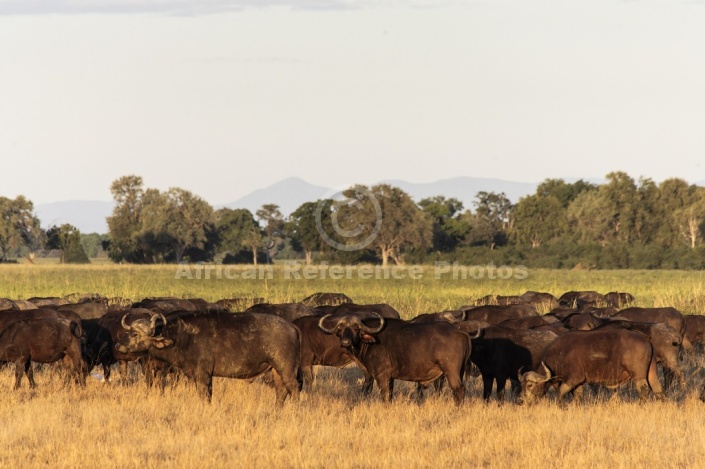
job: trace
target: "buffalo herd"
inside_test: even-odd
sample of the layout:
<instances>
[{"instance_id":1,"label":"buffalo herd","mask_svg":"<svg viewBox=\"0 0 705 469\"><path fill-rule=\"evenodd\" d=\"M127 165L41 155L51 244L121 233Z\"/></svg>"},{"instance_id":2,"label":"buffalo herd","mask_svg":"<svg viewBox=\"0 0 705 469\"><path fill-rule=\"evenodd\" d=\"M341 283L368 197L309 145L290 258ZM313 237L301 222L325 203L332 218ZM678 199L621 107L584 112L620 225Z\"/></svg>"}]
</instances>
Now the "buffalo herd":
<instances>
[{"instance_id":1,"label":"buffalo herd","mask_svg":"<svg viewBox=\"0 0 705 469\"><path fill-rule=\"evenodd\" d=\"M15 388L19 388L24 374L33 388L33 363L58 363L77 384L84 387L88 373L96 366L101 367L106 382L110 383L113 365L120 366L121 381L128 385L127 363L138 362L148 385L163 387L170 376L183 376L194 383L202 397L211 400L213 376L251 380L263 374L275 389L277 405L314 388L314 366L342 367L355 364L364 376L361 392L368 395L376 382L383 400L392 400L395 379L417 383L419 397L430 384L440 391L447 384L458 406L466 398L466 383L473 375L482 377L482 398L489 401L495 388L497 401L503 402L508 380L518 403L532 403L553 392L561 403L567 394L579 402L585 390L613 389L631 383L642 399L660 398L686 388L685 364L701 355L705 338L705 316L684 314L671 307L647 308L634 306L634 296L624 292L570 291L557 298L550 293L529 291L517 296L489 295L453 310L423 313L407 321L389 304L358 304L342 293L316 293L297 303L271 304L260 298L232 298L211 302L194 298L150 297L137 302L91 294L21 300L0 299L0 363L14 363ZM699 397L705 401L705 387Z\"/></svg>"}]
</instances>

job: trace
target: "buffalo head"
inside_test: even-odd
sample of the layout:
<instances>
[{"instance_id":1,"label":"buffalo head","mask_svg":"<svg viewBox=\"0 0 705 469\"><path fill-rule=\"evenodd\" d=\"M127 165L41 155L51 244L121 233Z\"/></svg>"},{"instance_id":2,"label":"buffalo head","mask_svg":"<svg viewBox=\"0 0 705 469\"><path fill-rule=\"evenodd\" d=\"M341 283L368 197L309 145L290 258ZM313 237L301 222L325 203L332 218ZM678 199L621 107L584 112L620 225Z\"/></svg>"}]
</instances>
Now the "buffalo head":
<instances>
[{"instance_id":1,"label":"buffalo head","mask_svg":"<svg viewBox=\"0 0 705 469\"><path fill-rule=\"evenodd\" d=\"M121 325L127 332L118 342L115 346L116 350L121 353L135 353L146 352L152 345L156 348L164 348L173 346L173 341L160 336L155 338L156 326L157 319L161 319L163 324L166 325L166 318L160 313L152 316L150 320L144 319L139 319L134 321L128 325L126 321L126 314L121 321Z\"/></svg>"},{"instance_id":2,"label":"buffalo head","mask_svg":"<svg viewBox=\"0 0 705 469\"><path fill-rule=\"evenodd\" d=\"M551 372L543 362L541 363L544 373L544 374L532 371L522 374L520 368L519 373L519 378L521 386L521 394L519 400L520 404L531 404L546 394L547 384L551 378Z\"/></svg>"},{"instance_id":3,"label":"buffalo head","mask_svg":"<svg viewBox=\"0 0 705 469\"><path fill-rule=\"evenodd\" d=\"M355 313L339 315L328 315L321 317L318 324L320 329L327 334L333 334L339 337L340 341L341 347L351 349L359 349L361 343L375 343L374 334L378 333L384 328L385 322L384 318L377 313L372 312L368 313ZM379 321L378 327L370 327L363 322L367 319L375 319Z\"/></svg>"}]
</instances>

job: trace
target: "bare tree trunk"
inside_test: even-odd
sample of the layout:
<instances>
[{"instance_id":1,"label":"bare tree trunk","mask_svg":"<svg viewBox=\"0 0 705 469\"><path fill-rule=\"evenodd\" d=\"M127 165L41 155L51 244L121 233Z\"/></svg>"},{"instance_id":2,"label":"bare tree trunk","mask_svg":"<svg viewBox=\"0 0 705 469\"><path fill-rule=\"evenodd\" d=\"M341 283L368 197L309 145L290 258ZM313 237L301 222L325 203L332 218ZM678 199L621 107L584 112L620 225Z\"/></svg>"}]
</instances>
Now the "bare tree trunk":
<instances>
[{"instance_id":1,"label":"bare tree trunk","mask_svg":"<svg viewBox=\"0 0 705 469\"><path fill-rule=\"evenodd\" d=\"M256 266L257 266L257 248L256 246L252 246L253 258L253 265Z\"/></svg>"},{"instance_id":2,"label":"bare tree trunk","mask_svg":"<svg viewBox=\"0 0 705 469\"><path fill-rule=\"evenodd\" d=\"M688 220L688 232L691 248L694 248L695 246L699 229L698 228L698 224L696 218L691 216Z\"/></svg>"},{"instance_id":3,"label":"bare tree trunk","mask_svg":"<svg viewBox=\"0 0 705 469\"><path fill-rule=\"evenodd\" d=\"M306 265L310 265L312 262L312 251L308 250L305 250L305 257Z\"/></svg>"},{"instance_id":4,"label":"bare tree trunk","mask_svg":"<svg viewBox=\"0 0 705 469\"><path fill-rule=\"evenodd\" d=\"M381 248L382 262L382 266L385 267L388 265L389 251L390 251L388 248L384 247Z\"/></svg>"}]
</instances>

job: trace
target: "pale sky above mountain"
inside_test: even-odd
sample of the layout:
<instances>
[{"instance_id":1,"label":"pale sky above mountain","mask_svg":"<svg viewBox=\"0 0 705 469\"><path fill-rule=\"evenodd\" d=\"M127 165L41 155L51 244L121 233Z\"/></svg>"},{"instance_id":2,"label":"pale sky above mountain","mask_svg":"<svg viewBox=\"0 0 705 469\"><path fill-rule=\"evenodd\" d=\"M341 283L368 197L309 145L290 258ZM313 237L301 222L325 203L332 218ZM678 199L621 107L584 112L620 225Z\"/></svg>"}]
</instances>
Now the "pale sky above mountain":
<instances>
[{"instance_id":1,"label":"pale sky above mountain","mask_svg":"<svg viewBox=\"0 0 705 469\"><path fill-rule=\"evenodd\" d=\"M125 173L142 175L148 187L189 189L214 204L225 203L291 175L332 188L391 179L426 182L463 175L533 182L549 177L602 177L614 169L659 180L676 176L693 182L705 180L705 2L689 0L560 2L543 0L389 1L377 0L103 1L0 0L0 159L4 173L0 196L26 195L36 203L75 199L110 200L109 183Z\"/></svg>"}]
</instances>

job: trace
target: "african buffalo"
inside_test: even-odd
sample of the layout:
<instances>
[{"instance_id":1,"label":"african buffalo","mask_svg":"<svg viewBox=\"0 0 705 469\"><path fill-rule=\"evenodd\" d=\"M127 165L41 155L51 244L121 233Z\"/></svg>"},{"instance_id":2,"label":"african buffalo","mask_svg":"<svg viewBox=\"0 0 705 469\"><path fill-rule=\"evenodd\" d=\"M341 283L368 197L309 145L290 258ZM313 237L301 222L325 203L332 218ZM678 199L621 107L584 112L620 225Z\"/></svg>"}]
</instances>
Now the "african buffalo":
<instances>
[{"instance_id":1,"label":"african buffalo","mask_svg":"<svg viewBox=\"0 0 705 469\"><path fill-rule=\"evenodd\" d=\"M571 291L563 294L559 299L559 305L561 306L580 309L590 306L595 306L604 305L606 302L603 295L595 291Z\"/></svg>"},{"instance_id":2,"label":"african buffalo","mask_svg":"<svg viewBox=\"0 0 705 469\"><path fill-rule=\"evenodd\" d=\"M534 306L539 310L544 312L549 311L559 306L558 299L551 294L546 292L527 291L520 296L525 304L530 304Z\"/></svg>"},{"instance_id":3,"label":"african buffalo","mask_svg":"<svg viewBox=\"0 0 705 469\"><path fill-rule=\"evenodd\" d=\"M70 311L59 311L55 309L46 307L32 309L22 310L0 311L0 331L1 331L8 327L11 323L22 320L38 319L43 318L62 318L77 323L79 327L78 335L82 335L82 331L80 327L81 319L78 315Z\"/></svg>"},{"instance_id":4,"label":"african buffalo","mask_svg":"<svg viewBox=\"0 0 705 469\"><path fill-rule=\"evenodd\" d=\"M526 302L522 297L514 295L507 296L499 295L495 295L491 294L480 298L473 301L473 306L500 305L506 305L523 304Z\"/></svg>"},{"instance_id":5,"label":"african buffalo","mask_svg":"<svg viewBox=\"0 0 705 469\"><path fill-rule=\"evenodd\" d=\"M686 326L684 341L688 343L687 349L684 344L684 348L689 352L695 350L697 347L701 352L705 343L705 316L701 315L693 315L684 315Z\"/></svg>"},{"instance_id":6,"label":"african buffalo","mask_svg":"<svg viewBox=\"0 0 705 469\"><path fill-rule=\"evenodd\" d=\"M447 311L433 313L427 313L419 315L411 319L409 322L416 323L431 322L440 321L444 321L448 322L452 324L456 324L465 320L465 312L460 310L451 310Z\"/></svg>"},{"instance_id":7,"label":"african buffalo","mask_svg":"<svg viewBox=\"0 0 705 469\"><path fill-rule=\"evenodd\" d=\"M69 304L60 306L56 308L59 311L70 311L78 315L82 320L96 318L100 317L107 313L108 309L107 305L100 303L89 302L85 303Z\"/></svg>"},{"instance_id":8,"label":"african buffalo","mask_svg":"<svg viewBox=\"0 0 705 469\"><path fill-rule=\"evenodd\" d=\"M276 404L281 405L288 396L298 400L301 387L299 369L301 334L298 328L282 318L272 314L243 313L239 314L221 313L213 313L204 315L193 315L166 322L158 333L155 319L129 325L122 321L128 332L114 347L118 352L143 354L177 368L194 381L200 393L210 401L212 397L212 377L224 377L242 379L253 378L271 370L276 391Z\"/></svg>"},{"instance_id":9,"label":"african buffalo","mask_svg":"<svg viewBox=\"0 0 705 469\"><path fill-rule=\"evenodd\" d=\"M683 337L683 345L688 350L691 346L685 335L686 329L686 325L684 317L679 311L671 307L644 308L638 307L632 307L622 310L612 317L615 319L623 319L640 322L661 323L667 324Z\"/></svg>"},{"instance_id":10,"label":"african buffalo","mask_svg":"<svg viewBox=\"0 0 705 469\"><path fill-rule=\"evenodd\" d=\"M38 307L49 306L49 307L65 305L70 303L69 301L63 298L57 297L33 297L26 300Z\"/></svg>"},{"instance_id":11,"label":"african buffalo","mask_svg":"<svg viewBox=\"0 0 705 469\"><path fill-rule=\"evenodd\" d=\"M614 291L606 294L604 296L606 304L615 308L622 308L626 306L634 304L635 299L633 295L629 293L625 292L618 292Z\"/></svg>"},{"instance_id":12,"label":"african buffalo","mask_svg":"<svg viewBox=\"0 0 705 469\"><path fill-rule=\"evenodd\" d=\"M554 323L559 322L555 317L539 316L530 316L526 317L508 319L498 324L498 325L515 329L532 329Z\"/></svg>"},{"instance_id":13,"label":"african buffalo","mask_svg":"<svg viewBox=\"0 0 705 469\"><path fill-rule=\"evenodd\" d=\"M85 365L83 361L81 347L81 326L75 322L60 318L41 318L16 321L8 325L0 334L0 361L7 362L13 362L15 366L15 389L20 388L22 373L26 373L30 387L35 387L31 362L50 363L63 359L64 363L70 368L78 384L85 386Z\"/></svg>"},{"instance_id":14,"label":"african buffalo","mask_svg":"<svg viewBox=\"0 0 705 469\"><path fill-rule=\"evenodd\" d=\"M458 406L463 402L465 394L463 378L471 349L470 336L445 322L411 323L399 319L385 318L375 313L347 313L333 316L329 315L320 318L319 326L325 333L334 334L339 338L341 347L348 349L370 374L379 386L383 399L389 401L392 397L394 379L416 382L426 386L445 375Z\"/></svg>"},{"instance_id":15,"label":"african buffalo","mask_svg":"<svg viewBox=\"0 0 705 469\"><path fill-rule=\"evenodd\" d=\"M400 319L400 316L397 310L387 304L366 304L344 303L337 306L323 306L316 308L317 314L320 316L330 314L341 315L353 313L374 313L386 318Z\"/></svg>"},{"instance_id":16,"label":"african buffalo","mask_svg":"<svg viewBox=\"0 0 705 469\"><path fill-rule=\"evenodd\" d=\"M568 392L574 392L578 400L582 394L582 385L587 383L598 384L613 388L632 381L644 400L651 389L660 398L664 396L656 371L656 362L651 342L641 333L620 328L612 329L569 332L559 337L544 350L542 364L544 374L532 371L520 375L522 389L520 402L530 403L545 395L548 385L556 387L561 400Z\"/></svg>"},{"instance_id":17,"label":"african buffalo","mask_svg":"<svg viewBox=\"0 0 705 469\"><path fill-rule=\"evenodd\" d=\"M478 320L487 322L491 324L496 325L506 320L522 317L538 316L538 314L533 306L529 305L486 305L488 306L470 307L461 307L460 309L465 311L466 315L465 320Z\"/></svg>"},{"instance_id":18,"label":"african buffalo","mask_svg":"<svg viewBox=\"0 0 705 469\"><path fill-rule=\"evenodd\" d=\"M483 398L489 401L494 381L497 383L497 399L501 402L504 397L504 392L507 378L512 380L514 386L518 385L518 374L520 370L531 371L535 370L539 367L544 349L559 336L551 331L521 330L500 326L491 326L481 330L480 337L472 340L471 360L479 368L483 381Z\"/></svg>"},{"instance_id":19,"label":"african buffalo","mask_svg":"<svg viewBox=\"0 0 705 469\"><path fill-rule=\"evenodd\" d=\"M290 322L302 317L317 315L314 309L301 303L284 303L278 304L262 303L260 304L256 304L245 310L245 312L252 313L270 314L278 316Z\"/></svg>"},{"instance_id":20,"label":"african buffalo","mask_svg":"<svg viewBox=\"0 0 705 469\"><path fill-rule=\"evenodd\" d=\"M652 344L654 350L654 354L657 364L660 364L663 368L666 389L671 388L674 375L681 387L685 387L685 379L678 360L679 354L681 347L682 337L668 325L661 323L652 323L636 322L624 320L612 320L598 327L598 331L611 328L620 328L637 331L647 337Z\"/></svg>"},{"instance_id":21,"label":"african buffalo","mask_svg":"<svg viewBox=\"0 0 705 469\"><path fill-rule=\"evenodd\" d=\"M302 303L308 306L314 307L328 305L333 305L333 306L345 303L353 303L352 299L343 293L317 292L301 300Z\"/></svg>"},{"instance_id":22,"label":"african buffalo","mask_svg":"<svg viewBox=\"0 0 705 469\"><path fill-rule=\"evenodd\" d=\"M309 316L296 319L292 323L299 328L302 334L301 357L301 369L304 386L310 386L313 381L313 365L342 367L354 362L354 357L347 349L340 346L340 340L334 335L327 334L320 329L318 324L321 317L315 316ZM368 394L372 388L372 377L361 366L365 379L362 389L363 393Z\"/></svg>"}]
</instances>

